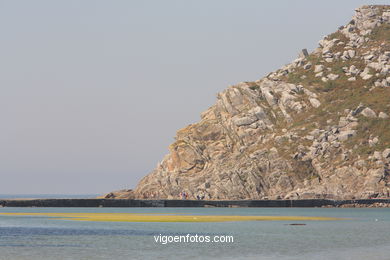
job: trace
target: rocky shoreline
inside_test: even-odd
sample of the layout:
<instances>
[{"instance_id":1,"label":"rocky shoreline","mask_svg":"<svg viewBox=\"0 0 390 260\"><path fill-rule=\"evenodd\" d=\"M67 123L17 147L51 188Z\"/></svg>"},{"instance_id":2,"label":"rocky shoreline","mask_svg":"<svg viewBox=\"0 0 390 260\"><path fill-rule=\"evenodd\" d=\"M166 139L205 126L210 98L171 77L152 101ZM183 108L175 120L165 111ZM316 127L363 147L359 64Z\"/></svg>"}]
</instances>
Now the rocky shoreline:
<instances>
[{"instance_id":1,"label":"rocky shoreline","mask_svg":"<svg viewBox=\"0 0 390 260\"><path fill-rule=\"evenodd\" d=\"M151 200L119 199L20 199L14 200L0 200L0 207L333 207L348 208L352 207L359 208L365 207L374 208L381 208L390 207L390 199L370 199L348 200L305 199L297 200Z\"/></svg>"}]
</instances>

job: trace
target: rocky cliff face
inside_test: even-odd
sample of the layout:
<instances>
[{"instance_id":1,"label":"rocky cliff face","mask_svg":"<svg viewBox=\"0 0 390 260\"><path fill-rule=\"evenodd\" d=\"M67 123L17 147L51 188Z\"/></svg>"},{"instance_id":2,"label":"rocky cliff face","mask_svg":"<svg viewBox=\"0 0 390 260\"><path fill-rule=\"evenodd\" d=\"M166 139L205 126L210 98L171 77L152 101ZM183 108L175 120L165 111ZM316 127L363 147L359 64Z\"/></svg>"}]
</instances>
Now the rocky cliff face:
<instances>
[{"instance_id":1,"label":"rocky cliff face","mask_svg":"<svg viewBox=\"0 0 390 260\"><path fill-rule=\"evenodd\" d=\"M239 83L218 94L217 103L201 114L201 120L178 131L175 142L169 147L170 151L154 171L142 179L133 194L139 198L179 198L179 192L186 191L193 200L199 194L207 199L346 198L388 197L390 189L390 121L388 117L390 110L390 6L364 6L358 9L350 22L319 42L319 47L309 54L304 50L295 61L257 81Z\"/></svg>"}]
</instances>

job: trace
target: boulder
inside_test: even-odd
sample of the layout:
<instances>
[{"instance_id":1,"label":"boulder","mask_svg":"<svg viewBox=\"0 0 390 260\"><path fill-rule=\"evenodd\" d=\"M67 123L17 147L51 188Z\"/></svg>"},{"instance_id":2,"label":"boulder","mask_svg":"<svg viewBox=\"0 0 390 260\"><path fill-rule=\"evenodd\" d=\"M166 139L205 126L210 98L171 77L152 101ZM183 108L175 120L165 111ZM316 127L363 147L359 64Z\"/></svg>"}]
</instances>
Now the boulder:
<instances>
[{"instance_id":1,"label":"boulder","mask_svg":"<svg viewBox=\"0 0 390 260\"><path fill-rule=\"evenodd\" d=\"M388 148L384 150L382 154L383 158L388 159L386 158L390 158L390 148Z\"/></svg>"},{"instance_id":2,"label":"boulder","mask_svg":"<svg viewBox=\"0 0 390 260\"><path fill-rule=\"evenodd\" d=\"M380 112L378 116L379 118L386 119L390 117L385 113L383 112Z\"/></svg>"},{"instance_id":3,"label":"boulder","mask_svg":"<svg viewBox=\"0 0 390 260\"><path fill-rule=\"evenodd\" d=\"M368 67L364 67L366 68L363 70L364 71L360 73L360 77L364 80L366 80L370 79L373 75L370 74L370 69Z\"/></svg>"},{"instance_id":4,"label":"boulder","mask_svg":"<svg viewBox=\"0 0 390 260\"><path fill-rule=\"evenodd\" d=\"M330 80L335 80L340 77L339 76L339 75L331 73L332 74L330 74L326 77Z\"/></svg>"},{"instance_id":5,"label":"boulder","mask_svg":"<svg viewBox=\"0 0 390 260\"><path fill-rule=\"evenodd\" d=\"M348 54L350 58L351 58L355 57L356 51L354 50L348 50Z\"/></svg>"},{"instance_id":6,"label":"boulder","mask_svg":"<svg viewBox=\"0 0 390 260\"><path fill-rule=\"evenodd\" d=\"M315 65L314 69L314 73L318 73L323 71L324 70L324 66L322 65Z\"/></svg>"},{"instance_id":7,"label":"boulder","mask_svg":"<svg viewBox=\"0 0 390 260\"><path fill-rule=\"evenodd\" d=\"M233 119L234 124L237 126L241 126L250 125L258 120L256 117L250 117L247 116L243 117L237 117Z\"/></svg>"},{"instance_id":8,"label":"boulder","mask_svg":"<svg viewBox=\"0 0 390 260\"><path fill-rule=\"evenodd\" d=\"M381 160L382 158L382 153L378 151L375 151L373 155L373 159L376 160Z\"/></svg>"},{"instance_id":9,"label":"boulder","mask_svg":"<svg viewBox=\"0 0 390 260\"><path fill-rule=\"evenodd\" d=\"M339 133L337 139L340 141L345 141L352 137L356 134L356 130L345 130L347 131L343 131Z\"/></svg>"},{"instance_id":10,"label":"boulder","mask_svg":"<svg viewBox=\"0 0 390 260\"><path fill-rule=\"evenodd\" d=\"M361 113L362 115L369 118L376 118L377 116L375 112L371 109L367 107L365 108L361 111Z\"/></svg>"},{"instance_id":11,"label":"boulder","mask_svg":"<svg viewBox=\"0 0 390 260\"><path fill-rule=\"evenodd\" d=\"M310 98L309 100L312 106L316 108L318 108L321 104L319 100L314 98Z\"/></svg>"}]
</instances>

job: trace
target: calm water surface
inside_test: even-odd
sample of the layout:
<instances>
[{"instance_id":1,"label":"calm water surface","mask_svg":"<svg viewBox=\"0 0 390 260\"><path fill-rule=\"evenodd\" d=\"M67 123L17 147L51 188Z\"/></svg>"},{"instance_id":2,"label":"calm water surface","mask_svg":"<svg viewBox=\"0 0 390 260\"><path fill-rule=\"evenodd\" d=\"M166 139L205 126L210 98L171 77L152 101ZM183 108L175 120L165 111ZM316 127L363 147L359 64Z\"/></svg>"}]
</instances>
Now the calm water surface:
<instances>
[{"instance_id":1,"label":"calm water surface","mask_svg":"<svg viewBox=\"0 0 390 260\"><path fill-rule=\"evenodd\" d=\"M323 216L348 218L347 220L327 221L263 221L208 223L142 223L108 222L89 222L57 219L39 216L0 216L0 260L5 260L86 259L197 259L333 259L375 260L390 259L390 209L347 209L325 208L133 208L0 208L0 213L9 212L74 212L163 213L217 215L257 215L294 216ZM193 234L214 236L215 235L234 235L234 243L170 243L165 245L154 242L154 235L178 235ZM286 225L293 223L301 223L307 225L297 226Z\"/></svg>"}]
</instances>

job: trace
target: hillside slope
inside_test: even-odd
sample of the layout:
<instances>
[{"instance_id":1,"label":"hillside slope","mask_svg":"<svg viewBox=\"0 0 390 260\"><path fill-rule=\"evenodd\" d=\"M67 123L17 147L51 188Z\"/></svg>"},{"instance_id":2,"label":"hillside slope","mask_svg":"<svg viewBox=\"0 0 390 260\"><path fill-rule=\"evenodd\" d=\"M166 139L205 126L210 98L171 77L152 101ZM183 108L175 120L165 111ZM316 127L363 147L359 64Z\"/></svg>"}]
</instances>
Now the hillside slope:
<instances>
[{"instance_id":1,"label":"hillside slope","mask_svg":"<svg viewBox=\"0 0 390 260\"><path fill-rule=\"evenodd\" d=\"M201 114L201 121L179 130L174 143L169 147L170 151L154 171L142 179L133 194L139 198L179 198L179 192L186 191L191 199L195 199L197 195L210 199L321 198L356 198L389 197L390 185L390 83L390 6L364 6L358 9L350 22L319 42L319 47L309 54L304 51L293 62L257 81L239 83L218 94L217 103Z\"/></svg>"}]
</instances>

